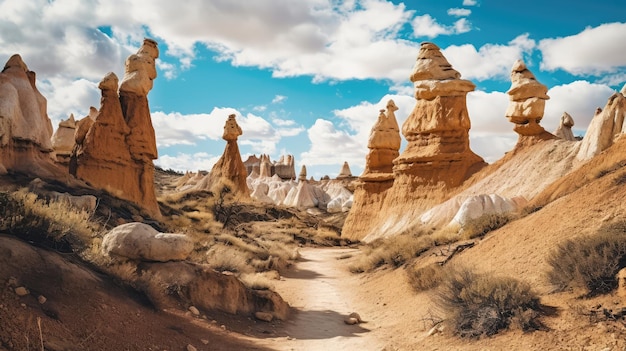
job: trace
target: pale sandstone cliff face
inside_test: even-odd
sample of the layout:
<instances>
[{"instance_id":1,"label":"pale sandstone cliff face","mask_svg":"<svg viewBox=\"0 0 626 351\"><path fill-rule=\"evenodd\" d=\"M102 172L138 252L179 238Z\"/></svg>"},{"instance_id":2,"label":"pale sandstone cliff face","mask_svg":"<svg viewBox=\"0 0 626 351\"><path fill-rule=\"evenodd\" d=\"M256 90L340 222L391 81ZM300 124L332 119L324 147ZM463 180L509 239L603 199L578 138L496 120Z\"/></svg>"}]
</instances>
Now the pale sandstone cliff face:
<instances>
[{"instance_id":1,"label":"pale sandstone cliff face","mask_svg":"<svg viewBox=\"0 0 626 351\"><path fill-rule=\"evenodd\" d=\"M156 76L154 61L158 56L155 42L147 38L137 54L133 55L127 60L125 77L118 91L118 77L113 73L107 74L99 84L102 93L101 106L94 120L86 117L78 123L75 139L76 143L70 161L70 173L95 187L104 189L119 197L133 202L145 209L150 216L160 219L160 213L154 189L154 168L152 160L157 158L156 141L148 106L147 94L152 86L152 81Z\"/></svg>"},{"instance_id":2,"label":"pale sandstone cliff face","mask_svg":"<svg viewBox=\"0 0 626 351\"><path fill-rule=\"evenodd\" d=\"M7 62L3 70L0 74L0 175L9 171L17 171L44 177L59 178L63 171L53 163L51 138L53 129L51 122L47 114L47 102L36 86L36 76L34 72L30 71L19 55L13 55Z\"/></svg>"},{"instance_id":3,"label":"pale sandstone cliff face","mask_svg":"<svg viewBox=\"0 0 626 351\"><path fill-rule=\"evenodd\" d=\"M589 160L612 145L617 137L626 132L626 98L624 94L626 91L626 84L621 92L614 93L608 100L604 109L598 109L590 124L584 137L581 143L581 147L577 156L577 160L582 161Z\"/></svg>"},{"instance_id":4,"label":"pale sandstone cliff face","mask_svg":"<svg viewBox=\"0 0 626 351\"><path fill-rule=\"evenodd\" d=\"M58 127L52 136L51 139L52 146L56 155L56 161L65 164L69 163L69 159L75 144L75 140L74 135L76 131L76 122L73 114L71 114L69 118L60 122Z\"/></svg>"},{"instance_id":5,"label":"pale sandstone cliff face","mask_svg":"<svg viewBox=\"0 0 626 351\"><path fill-rule=\"evenodd\" d=\"M415 86L416 105L402 127L402 132L408 143L406 149L393 160L392 178L372 177L365 171L355 192L354 203L341 235L351 239L372 240L376 238L396 234L419 222L416 217L429 207L442 201L449 190L462 184L466 179L486 165L482 158L472 152L469 146L469 130L471 125L466 105L466 94L476 87L469 81L460 79L460 73L453 69L436 45L429 43L422 43L411 78ZM376 126L372 131L380 129Z\"/></svg>"},{"instance_id":6,"label":"pale sandstone cliff face","mask_svg":"<svg viewBox=\"0 0 626 351\"><path fill-rule=\"evenodd\" d=\"M227 143L224 152L209 174L193 188L198 189L211 190L216 184L232 184L232 192L243 198L248 198L250 195L246 180L247 176L247 171L241 157L237 142L238 137L242 134L242 130L237 123L234 113L228 117L224 127L223 138Z\"/></svg>"}]
</instances>

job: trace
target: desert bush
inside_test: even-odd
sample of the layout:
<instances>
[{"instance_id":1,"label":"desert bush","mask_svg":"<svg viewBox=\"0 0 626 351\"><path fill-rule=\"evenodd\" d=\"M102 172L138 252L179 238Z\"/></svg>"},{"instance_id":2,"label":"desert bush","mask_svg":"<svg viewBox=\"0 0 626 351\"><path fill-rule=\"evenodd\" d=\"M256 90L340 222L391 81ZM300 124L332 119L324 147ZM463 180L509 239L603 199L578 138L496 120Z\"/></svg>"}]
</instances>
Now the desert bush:
<instances>
[{"instance_id":1,"label":"desert bush","mask_svg":"<svg viewBox=\"0 0 626 351\"><path fill-rule=\"evenodd\" d=\"M415 291L419 292L433 289L439 286L445 275L445 271L449 267L444 267L438 264L430 264L422 267L412 266L407 267L407 273L409 282Z\"/></svg>"},{"instance_id":2,"label":"desert bush","mask_svg":"<svg viewBox=\"0 0 626 351\"><path fill-rule=\"evenodd\" d=\"M44 242L48 243L65 241L73 246L73 249L82 249L89 245L99 228L96 222L91 221L91 215L85 211L78 210L62 202L49 202L37 198L37 195L23 189L15 192L0 192L0 231L6 232L24 239L39 243Z\"/></svg>"},{"instance_id":3,"label":"desert bush","mask_svg":"<svg viewBox=\"0 0 626 351\"><path fill-rule=\"evenodd\" d=\"M484 236L489 232L497 229L505 225L512 220L511 216L507 214L487 214L471 220L464 224L461 233L461 237L466 240Z\"/></svg>"},{"instance_id":4,"label":"desert bush","mask_svg":"<svg viewBox=\"0 0 626 351\"><path fill-rule=\"evenodd\" d=\"M217 271L227 271L235 273L246 273L252 270L250 265L248 264L249 254L238 249L221 245L214 245L207 253L207 262L208 266Z\"/></svg>"},{"instance_id":5,"label":"desert bush","mask_svg":"<svg viewBox=\"0 0 626 351\"><path fill-rule=\"evenodd\" d=\"M422 235L422 233L414 234L403 234L374 241L367 246L363 248L362 252L353 263L349 265L350 272L358 273L372 270L383 265L388 264L394 267L401 266L411 259L417 257L430 248L434 246L432 238L428 235Z\"/></svg>"},{"instance_id":6,"label":"desert bush","mask_svg":"<svg viewBox=\"0 0 626 351\"><path fill-rule=\"evenodd\" d=\"M244 284L248 288L256 290L273 290L274 287L270 280L266 275L258 273L254 273L252 274L242 274L239 278Z\"/></svg>"},{"instance_id":7,"label":"desert bush","mask_svg":"<svg viewBox=\"0 0 626 351\"><path fill-rule=\"evenodd\" d=\"M510 327L514 323L524 331L536 330L542 327L539 318L541 314L541 306L538 296L533 292L528 284L509 277L496 276L489 274L477 274L465 268L445 269L444 278L437 291L436 300L452 327L454 333L462 337L476 338L482 336L490 336Z\"/></svg>"},{"instance_id":8,"label":"desert bush","mask_svg":"<svg viewBox=\"0 0 626 351\"><path fill-rule=\"evenodd\" d=\"M626 221L602 227L595 235L570 239L558 245L548 258L550 269L547 273L547 278L557 291L561 291L567 288L581 287L586 289L588 297L606 293L615 289L618 284L616 275L620 269L626 267Z\"/></svg>"}]
</instances>

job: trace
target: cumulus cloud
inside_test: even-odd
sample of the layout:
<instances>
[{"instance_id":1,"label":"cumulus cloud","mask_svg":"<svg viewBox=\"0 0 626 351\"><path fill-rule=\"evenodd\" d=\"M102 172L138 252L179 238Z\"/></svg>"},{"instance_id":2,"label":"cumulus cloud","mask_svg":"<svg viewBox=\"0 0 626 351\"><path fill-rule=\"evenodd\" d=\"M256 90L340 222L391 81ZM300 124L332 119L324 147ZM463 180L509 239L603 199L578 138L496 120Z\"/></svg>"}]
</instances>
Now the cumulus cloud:
<instances>
[{"instance_id":1,"label":"cumulus cloud","mask_svg":"<svg viewBox=\"0 0 626 351\"><path fill-rule=\"evenodd\" d=\"M434 38L440 35L448 35L465 33L471 30L470 22L463 18L459 19L451 26L446 26L438 23L434 18L427 14L415 17L412 22L413 34L416 37L423 37Z\"/></svg>"},{"instance_id":2,"label":"cumulus cloud","mask_svg":"<svg viewBox=\"0 0 626 351\"><path fill-rule=\"evenodd\" d=\"M194 154L183 153L179 153L174 156L168 155L161 155L154 163L158 166L164 169L171 169L182 172L188 171L211 170L214 164L218 161L220 156L211 155L205 152L192 153Z\"/></svg>"},{"instance_id":3,"label":"cumulus cloud","mask_svg":"<svg viewBox=\"0 0 626 351\"><path fill-rule=\"evenodd\" d=\"M460 8L451 8L447 10L447 14L451 16L461 17L465 17L470 15L471 14L471 10L470 9Z\"/></svg>"},{"instance_id":4,"label":"cumulus cloud","mask_svg":"<svg viewBox=\"0 0 626 351\"><path fill-rule=\"evenodd\" d=\"M313 126L309 128L307 132L311 145L309 150L301 154L302 163L309 165L341 165L344 161L348 161L351 167L357 167L354 169L362 169L365 162L365 157L368 151L367 144L371 129L377 119L380 109L385 109L389 99L393 99L399 109L395 114L400 126L403 123L412 110L415 104L415 100L412 96L396 95L386 95L377 102L369 102L365 101L357 105L343 109L332 111L339 122L335 123L327 119L318 119Z\"/></svg>"},{"instance_id":5,"label":"cumulus cloud","mask_svg":"<svg viewBox=\"0 0 626 351\"><path fill-rule=\"evenodd\" d=\"M477 5L477 0L463 0L463 6L473 6Z\"/></svg>"},{"instance_id":6,"label":"cumulus cloud","mask_svg":"<svg viewBox=\"0 0 626 351\"><path fill-rule=\"evenodd\" d=\"M53 126L56 128L60 119L67 119L70 114L74 114L76 120L88 115L90 105L100 109L100 91L97 87L97 83L84 79L71 80L66 78L59 77L36 82L38 88L47 99L48 114L52 121Z\"/></svg>"},{"instance_id":7,"label":"cumulus cloud","mask_svg":"<svg viewBox=\"0 0 626 351\"><path fill-rule=\"evenodd\" d=\"M594 27L589 27L577 34L569 36L550 39L544 39L540 41L538 47L542 54L541 68L550 71L561 69L576 75L598 75L613 71L617 68L626 68L626 58L622 45L616 44L626 42L626 23L609 23Z\"/></svg>"},{"instance_id":8,"label":"cumulus cloud","mask_svg":"<svg viewBox=\"0 0 626 351\"><path fill-rule=\"evenodd\" d=\"M464 79L469 79L484 80L492 78L509 78L511 67L516 60L522 58L532 52L536 45L535 41L529 38L529 34L525 33L515 38L505 45L497 44L485 44L477 50L475 46L471 44L458 45L452 45L442 50L444 55L457 71L461 72Z\"/></svg>"},{"instance_id":9,"label":"cumulus cloud","mask_svg":"<svg viewBox=\"0 0 626 351\"><path fill-rule=\"evenodd\" d=\"M587 128L594 114L597 107L604 108L609 98L615 91L608 86L601 84L597 84L582 80L571 83L555 86L548 90L548 94L551 99L547 101L543 119L541 123L545 129L551 132L557 128L560 122L560 118L563 112L568 112L573 118L575 122L574 130L579 134L583 134Z\"/></svg>"}]
</instances>

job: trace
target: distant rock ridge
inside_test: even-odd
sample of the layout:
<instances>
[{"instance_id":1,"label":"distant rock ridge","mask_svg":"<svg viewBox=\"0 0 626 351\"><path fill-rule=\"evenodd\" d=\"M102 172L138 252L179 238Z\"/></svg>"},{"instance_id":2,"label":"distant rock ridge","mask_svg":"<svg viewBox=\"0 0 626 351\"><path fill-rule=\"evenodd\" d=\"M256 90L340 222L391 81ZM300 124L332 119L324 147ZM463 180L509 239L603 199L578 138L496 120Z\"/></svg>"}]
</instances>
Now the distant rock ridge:
<instances>
[{"instance_id":1,"label":"distant rock ridge","mask_svg":"<svg viewBox=\"0 0 626 351\"><path fill-rule=\"evenodd\" d=\"M157 219L161 216L155 193L154 182L154 166L152 160L157 158L155 133L152 124L148 104L147 95L153 85L153 80L156 76L155 61L158 56L157 42L146 38L137 53L130 56L126 61L125 75L118 92L118 77L110 71L99 84L102 93L101 106L94 120L86 117L78 123L75 138L76 143L70 159L70 173L95 187L104 189L121 198L134 202L146 210L149 215Z\"/></svg>"},{"instance_id":2,"label":"distant rock ridge","mask_svg":"<svg viewBox=\"0 0 626 351\"><path fill-rule=\"evenodd\" d=\"M365 172L355 192L353 206L344 226L342 235L350 239L366 239L371 240L377 237L393 234L403 226L404 218L421 212L444 199L447 191L460 185L473 174L487 165L482 158L472 152L469 146L469 130L471 125L466 104L466 94L476 88L472 82L460 79L460 73L453 69L436 45L431 43L422 43L410 78L415 87L416 105L402 126L402 132L408 143L404 151L393 160L393 178L382 184L374 185L367 176L373 171ZM382 111L372 134L385 128L378 127L383 116ZM398 140L393 138L393 146L398 145ZM388 113L393 112L395 108L389 108ZM375 148L370 147L370 156ZM368 160L370 167L372 162Z\"/></svg>"},{"instance_id":3,"label":"distant rock ridge","mask_svg":"<svg viewBox=\"0 0 626 351\"><path fill-rule=\"evenodd\" d=\"M42 177L57 178L63 178L64 171L54 163L51 139L53 130L51 122L47 114L47 100L39 91L36 86L36 74L28 69L21 56L16 54L10 57L0 75L0 174L4 174L10 171L17 171Z\"/></svg>"},{"instance_id":4,"label":"distant rock ridge","mask_svg":"<svg viewBox=\"0 0 626 351\"><path fill-rule=\"evenodd\" d=\"M269 155L262 154L259 158L255 155L250 155L244 163L248 176L256 172L259 176L263 176L261 170L261 166L262 162L267 161L266 168L269 172L265 171L264 174L268 174L268 178L274 175L278 175L282 180L295 180L296 176L294 159L294 155L281 155L278 161L272 162Z\"/></svg>"}]
</instances>

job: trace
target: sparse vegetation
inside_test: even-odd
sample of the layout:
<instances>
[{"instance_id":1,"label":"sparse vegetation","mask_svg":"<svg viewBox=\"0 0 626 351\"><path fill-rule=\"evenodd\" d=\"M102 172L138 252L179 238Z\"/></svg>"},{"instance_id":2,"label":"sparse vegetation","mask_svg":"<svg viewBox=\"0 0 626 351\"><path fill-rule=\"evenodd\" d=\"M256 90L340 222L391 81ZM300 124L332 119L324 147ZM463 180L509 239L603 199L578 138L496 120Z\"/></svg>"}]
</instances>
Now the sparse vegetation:
<instances>
[{"instance_id":1,"label":"sparse vegetation","mask_svg":"<svg viewBox=\"0 0 626 351\"><path fill-rule=\"evenodd\" d=\"M619 222L602 227L597 233L593 235L570 239L562 243L556 248L548 259L550 269L547 274L547 278L557 291L561 291L567 288L586 288L588 297L610 292L618 286L616 275L620 269L626 267L626 222Z\"/></svg>"},{"instance_id":2,"label":"sparse vegetation","mask_svg":"<svg viewBox=\"0 0 626 351\"><path fill-rule=\"evenodd\" d=\"M438 264L432 264L421 267L415 266L408 266L407 271L410 285L418 292L425 291L433 289L439 286L443 279L447 267L445 268Z\"/></svg>"},{"instance_id":3,"label":"sparse vegetation","mask_svg":"<svg viewBox=\"0 0 626 351\"><path fill-rule=\"evenodd\" d=\"M463 338L476 338L482 336L491 336L513 325L525 331L537 330L543 328L539 318L542 314L539 298L532 290L528 284L512 278L475 273L465 268L458 268L446 267L439 274L443 274L443 279L436 293L437 301L439 306L445 314L447 322L451 325L453 333Z\"/></svg>"},{"instance_id":4,"label":"sparse vegetation","mask_svg":"<svg viewBox=\"0 0 626 351\"><path fill-rule=\"evenodd\" d=\"M512 220L511 215L505 214L486 214L479 217L466 222L461 231L461 238L466 240L484 236L491 231L495 230L505 225Z\"/></svg>"},{"instance_id":5,"label":"sparse vegetation","mask_svg":"<svg viewBox=\"0 0 626 351\"><path fill-rule=\"evenodd\" d=\"M84 211L75 209L62 202L48 202L42 199L38 199L36 194L31 193L24 189L14 192L0 192L0 231L6 232L26 240L56 248L61 251L72 251L78 248L85 249L90 245L94 236L99 229L99 225L91 219L91 215Z\"/></svg>"},{"instance_id":6,"label":"sparse vegetation","mask_svg":"<svg viewBox=\"0 0 626 351\"><path fill-rule=\"evenodd\" d=\"M363 247L362 252L357 258L349 267L351 272L358 273L369 271L386 264L397 267L402 265L412 258L417 257L430 248L435 244L431 236L421 232L411 234L403 234L395 236L389 238L379 239Z\"/></svg>"}]
</instances>

